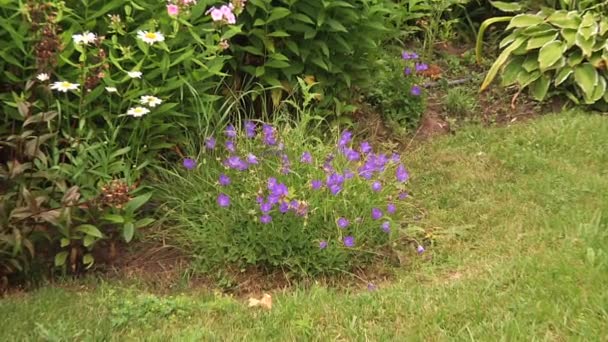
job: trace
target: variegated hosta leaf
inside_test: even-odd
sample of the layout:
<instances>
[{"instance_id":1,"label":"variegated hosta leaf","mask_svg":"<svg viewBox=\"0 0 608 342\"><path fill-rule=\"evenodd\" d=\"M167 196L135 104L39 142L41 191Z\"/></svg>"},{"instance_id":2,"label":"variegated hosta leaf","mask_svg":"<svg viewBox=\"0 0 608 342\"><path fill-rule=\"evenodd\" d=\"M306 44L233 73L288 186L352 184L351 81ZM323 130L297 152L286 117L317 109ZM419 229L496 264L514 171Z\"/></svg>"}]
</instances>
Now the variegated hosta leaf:
<instances>
[{"instance_id":1,"label":"variegated hosta leaf","mask_svg":"<svg viewBox=\"0 0 608 342\"><path fill-rule=\"evenodd\" d=\"M596 86L599 81L599 76L597 70L589 63L584 63L575 67L574 72L575 81L579 88L581 89L586 100L592 99Z\"/></svg>"}]
</instances>

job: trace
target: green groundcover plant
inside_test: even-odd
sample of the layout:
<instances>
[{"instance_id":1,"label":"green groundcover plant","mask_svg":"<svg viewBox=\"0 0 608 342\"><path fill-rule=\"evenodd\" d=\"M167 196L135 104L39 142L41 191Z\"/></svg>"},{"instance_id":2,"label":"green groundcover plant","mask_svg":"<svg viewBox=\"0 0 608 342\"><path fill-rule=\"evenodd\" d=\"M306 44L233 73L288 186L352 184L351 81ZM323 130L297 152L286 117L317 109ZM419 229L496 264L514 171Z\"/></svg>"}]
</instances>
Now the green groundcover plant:
<instances>
[{"instance_id":1,"label":"green groundcover plant","mask_svg":"<svg viewBox=\"0 0 608 342\"><path fill-rule=\"evenodd\" d=\"M409 175L398 154L375 153L368 142L354 143L350 131L343 131L335 145L311 144L297 128L247 121L243 131L228 125L223 137L207 137L203 150L191 158L185 158L180 168L167 172L159 182L159 196L162 200L168 226L174 226L173 232L194 256L194 266L204 271L219 270L233 266L243 268L254 266L266 269L278 268L296 275L315 275L349 271L356 267L365 265L376 258L389 256L392 248L405 237L401 229L402 222L409 213L407 185ZM419 245L419 252L425 250Z\"/></svg>"}]
</instances>

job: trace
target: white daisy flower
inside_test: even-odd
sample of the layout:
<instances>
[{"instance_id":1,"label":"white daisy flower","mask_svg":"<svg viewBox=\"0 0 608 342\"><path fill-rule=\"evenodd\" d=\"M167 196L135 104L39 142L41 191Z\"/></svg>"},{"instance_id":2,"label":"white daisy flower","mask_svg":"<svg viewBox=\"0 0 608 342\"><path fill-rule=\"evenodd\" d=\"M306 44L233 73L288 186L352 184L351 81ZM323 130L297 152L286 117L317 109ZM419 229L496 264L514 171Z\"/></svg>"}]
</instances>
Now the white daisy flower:
<instances>
[{"instance_id":1,"label":"white daisy flower","mask_svg":"<svg viewBox=\"0 0 608 342\"><path fill-rule=\"evenodd\" d=\"M140 30L139 32L138 30L138 38L145 42L146 43L150 44L150 45L155 43L156 42L161 42L165 40L165 38L163 34L159 32L154 32L144 31Z\"/></svg>"},{"instance_id":2,"label":"white daisy flower","mask_svg":"<svg viewBox=\"0 0 608 342\"><path fill-rule=\"evenodd\" d=\"M162 102L162 100L154 96L150 96L146 95L145 96L141 96L140 101L141 104L146 105L150 107L156 107L156 106L161 104Z\"/></svg>"},{"instance_id":3,"label":"white daisy flower","mask_svg":"<svg viewBox=\"0 0 608 342\"><path fill-rule=\"evenodd\" d=\"M142 72L138 71L131 71L127 72L128 76L132 78L141 78L142 74Z\"/></svg>"},{"instance_id":4,"label":"white daisy flower","mask_svg":"<svg viewBox=\"0 0 608 342\"><path fill-rule=\"evenodd\" d=\"M87 45L91 43L94 43L97 38L95 34L90 32L85 32L81 34L76 34L72 36L73 40L75 44L82 44Z\"/></svg>"},{"instance_id":5,"label":"white daisy flower","mask_svg":"<svg viewBox=\"0 0 608 342\"><path fill-rule=\"evenodd\" d=\"M48 73L41 73L36 76L36 78L41 82L43 82L49 80L50 77Z\"/></svg>"},{"instance_id":6,"label":"white daisy flower","mask_svg":"<svg viewBox=\"0 0 608 342\"><path fill-rule=\"evenodd\" d=\"M106 91L110 93L115 93L117 92L117 88L113 87L105 87Z\"/></svg>"},{"instance_id":7,"label":"white daisy flower","mask_svg":"<svg viewBox=\"0 0 608 342\"><path fill-rule=\"evenodd\" d=\"M127 115L129 115L135 117L140 117L150 112L150 110L144 107L138 106L137 107L131 108L128 110Z\"/></svg>"},{"instance_id":8,"label":"white daisy flower","mask_svg":"<svg viewBox=\"0 0 608 342\"><path fill-rule=\"evenodd\" d=\"M78 90L79 86L79 84L67 82L68 81L58 81L60 82L55 82L51 85L51 89L56 90L63 92L67 92L69 90Z\"/></svg>"}]
</instances>

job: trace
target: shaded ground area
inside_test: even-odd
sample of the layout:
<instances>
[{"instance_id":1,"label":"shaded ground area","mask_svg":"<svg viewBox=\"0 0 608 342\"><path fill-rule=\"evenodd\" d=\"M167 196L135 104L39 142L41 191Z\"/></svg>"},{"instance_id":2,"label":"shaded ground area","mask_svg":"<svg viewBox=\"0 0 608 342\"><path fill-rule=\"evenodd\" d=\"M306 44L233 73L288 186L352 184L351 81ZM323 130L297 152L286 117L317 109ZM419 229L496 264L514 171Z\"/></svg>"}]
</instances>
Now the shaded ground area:
<instances>
[{"instance_id":1,"label":"shaded ground area","mask_svg":"<svg viewBox=\"0 0 608 342\"><path fill-rule=\"evenodd\" d=\"M547 115L526 124L488 129L474 125L417 147L407 155L412 175L416 201L423 203L428 212L419 222L419 227L432 232L427 258L415 260L388 282L379 282L375 291L350 287L339 289L316 284L272 292L274 304L270 311L248 308L244 299L206 290L192 289L161 294L149 290L137 279L120 281L92 279L58 286L47 286L35 292L11 296L0 301L0 340L211 340L453 340L597 340L608 335L608 292L604 291L608 278L608 155L604 149L608 133L608 118L587 114L562 113L558 115Z\"/></svg>"}]
</instances>

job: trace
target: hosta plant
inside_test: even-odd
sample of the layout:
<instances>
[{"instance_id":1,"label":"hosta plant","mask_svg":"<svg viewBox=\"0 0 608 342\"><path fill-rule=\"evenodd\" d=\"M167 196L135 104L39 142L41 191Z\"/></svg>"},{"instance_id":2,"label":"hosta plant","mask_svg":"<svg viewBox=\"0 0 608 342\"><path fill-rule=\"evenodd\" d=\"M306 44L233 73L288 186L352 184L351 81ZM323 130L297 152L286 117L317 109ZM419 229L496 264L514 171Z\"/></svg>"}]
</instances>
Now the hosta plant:
<instances>
[{"instance_id":1,"label":"hosta plant","mask_svg":"<svg viewBox=\"0 0 608 342\"><path fill-rule=\"evenodd\" d=\"M608 15L604 12L592 10L581 11L551 10L546 9L534 14L520 14L511 18L507 30L513 31L499 43L502 51L490 69L481 87L481 91L485 90L500 72L503 86L516 85L521 89L527 88L534 99L541 101L552 91L565 94L574 102L589 104L608 102L608 95L606 91L608 80Z\"/></svg>"}]
</instances>

